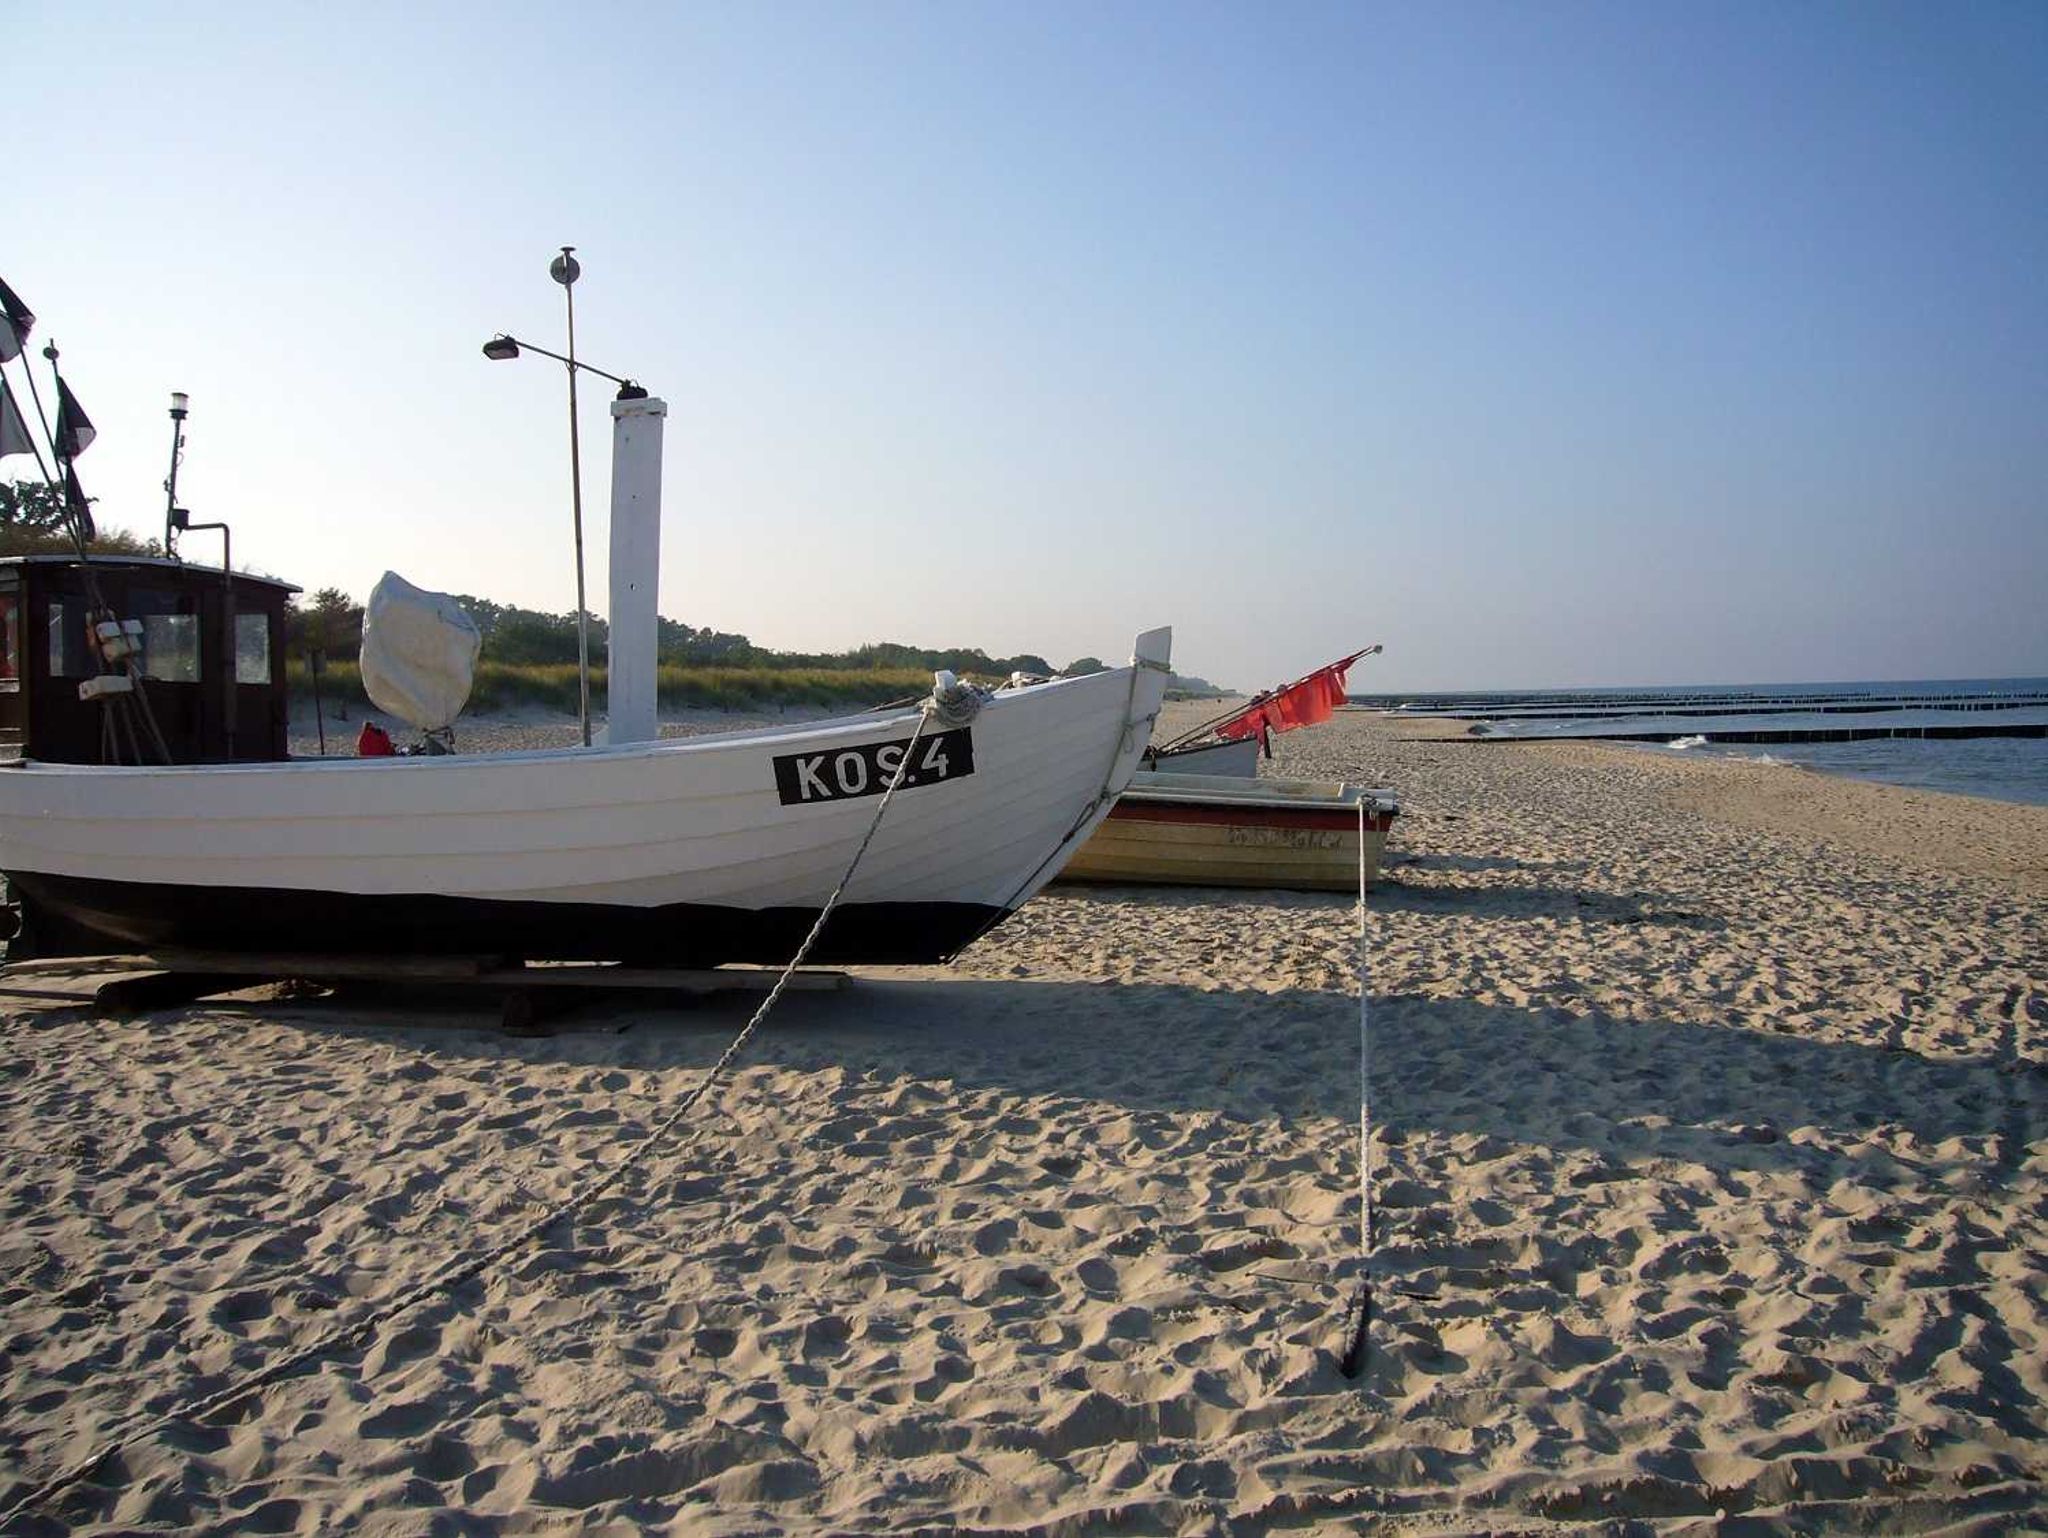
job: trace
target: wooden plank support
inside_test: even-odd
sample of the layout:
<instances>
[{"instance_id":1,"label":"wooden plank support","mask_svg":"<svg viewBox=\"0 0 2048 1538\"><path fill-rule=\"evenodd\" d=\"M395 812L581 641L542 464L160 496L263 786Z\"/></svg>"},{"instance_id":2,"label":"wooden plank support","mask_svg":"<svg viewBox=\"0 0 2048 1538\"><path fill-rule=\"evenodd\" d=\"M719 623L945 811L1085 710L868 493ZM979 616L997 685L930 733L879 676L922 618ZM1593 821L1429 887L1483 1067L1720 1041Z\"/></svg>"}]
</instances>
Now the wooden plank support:
<instances>
[{"instance_id":1,"label":"wooden plank support","mask_svg":"<svg viewBox=\"0 0 2048 1538\"><path fill-rule=\"evenodd\" d=\"M7 961L0 975L15 977L34 975L76 976L138 970L144 963L131 954L34 958Z\"/></svg>"},{"instance_id":2,"label":"wooden plank support","mask_svg":"<svg viewBox=\"0 0 2048 1538\"><path fill-rule=\"evenodd\" d=\"M112 1015L126 1015L179 1006L207 996L257 986L272 980L269 976L212 972L175 972L155 971L116 978L100 985L91 997L95 1008Z\"/></svg>"},{"instance_id":3,"label":"wooden plank support","mask_svg":"<svg viewBox=\"0 0 2048 1538\"><path fill-rule=\"evenodd\" d=\"M391 981L466 981L505 965L505 957L492 955L326 955L315 953L253 953L165 949L144 954L136 964L167 972L215 972L232 970L273 979L362 978Z\"/></svg>"},{"instance_id":4,"label":"wooden plank support","mask_svg":"<svg viewBox=\"0 0 2048 1538\"><path fill-rule=\"evenodd\" d=\"M765 992L772 988L781 974L778 968L727 968L693 969L638 968L607 964L562 964L516 967L482 973L477 982L532 988L611 988L703 994L750 991ZM851 977L841 971L799 969L787 985L791 991L836 991L848 987Z\"/></svg>"},{"instance_id":5,"label":"wooden plank support","mask_svg":"<svg viewBox=\"0 0 2048 1538\"><path fill-rule=\"evenodd\" d=\"M516 986L503 994L500 1022L501 1028L507 1035L523 1037L546 1037L555 1035L552 1021L572 1011L585 1001L583 997L557 989L536 991Z\"/></svg>"},{"instance_id":6,"label":"wooden plank support","mask_svg":"<svg viewBox=\"0 0 2048 1538\"><path fill-rule=\"evenodd\" d=\"M29 987L0 981L0 996L29 998L58 1003L87 1004L93 1002L92 994L48 988Z\"/></svg>"},{"instance_id":7,"label":"wooden plank support","mask_svg":"<svg viewBox=\"0 0 2048 1538\"><path fill-rule=\"evenodd\" d=\"M393 982L474 983L496 987L510 985L533 988L612 988L686 992L767 991L781 974L779 969L760 967L700 968L643 968L604 963L509 963L504 957L476 955L424 956L344 956L165 950L130 959L127 964L165 972L233 972L273 979L365 979ZM845 972L801 969L790 981L791 989L811 991L843 989L851 980Z\"/></svg>"},{"instance_id":8,"label":"wooden plank support","mask_svg":"<svg viewBox=\"0 0 2048 1538\"><path fill-rule=\"evenodd\" d=\"M309 953L274 954L166 949L140 955L50 959L7 967L0 977L126 974L70 997L117 1015L178 1006L210 995L288 979L490 989L502 994L504 1028L524 1034L550 1034L545 1022L578 1006L578 995L612 990L704 996L735 992L767 992L781 975L780 969L767 967L681 968L636 967L605 963L518 963L499 956L338 956ZM800 970L789 979L789 990L810 992L843 990L852 980L843 970ZM0 979L0 992L57 999L56 991L13 987Z\"/></svg>"}]
</instances>

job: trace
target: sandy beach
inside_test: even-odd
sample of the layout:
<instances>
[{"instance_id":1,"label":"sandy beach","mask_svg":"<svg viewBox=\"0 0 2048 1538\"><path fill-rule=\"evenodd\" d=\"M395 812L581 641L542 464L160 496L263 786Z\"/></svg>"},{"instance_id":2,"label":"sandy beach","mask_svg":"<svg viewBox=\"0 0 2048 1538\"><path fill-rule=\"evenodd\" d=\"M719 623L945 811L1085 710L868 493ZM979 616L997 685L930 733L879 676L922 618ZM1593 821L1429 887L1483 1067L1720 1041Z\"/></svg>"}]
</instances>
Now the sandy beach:
<instances>
[{"instance_id":1,"label":"sandy beach","mask_svg":"<svg viewBox=\"0 0 2048 1538\"><path fill-rule=\"evenodd\" d=\"M1340 1370L1360 1279L1360 945L1355 902L1339 896L1056 887L945 969L864 969L846 992L790 994L683 1138L658 1146L602 1200L500 1265L212 1418L154 1433L15 1521L19 1532L974 1533L2018 1532L2048 1521L2048 811L1847 782L1788 768L1594 744L1487 744L1361 711L1277 740L1276 773L1391 785L1404 803L1366 922L1373 1061L1374 1315L1362 1374ZM748 997L591 1007L540 1039L507 1037L481 1006L260 992L121 1021L60 997L0 995L0 1507L135 1423L216 1390L533 1220L664 1117L747 1018ZM59 995L83 980L45 972L8 981ZM1162 733L1214 712L1174 706Z\"/></svg>"}]
</instances>

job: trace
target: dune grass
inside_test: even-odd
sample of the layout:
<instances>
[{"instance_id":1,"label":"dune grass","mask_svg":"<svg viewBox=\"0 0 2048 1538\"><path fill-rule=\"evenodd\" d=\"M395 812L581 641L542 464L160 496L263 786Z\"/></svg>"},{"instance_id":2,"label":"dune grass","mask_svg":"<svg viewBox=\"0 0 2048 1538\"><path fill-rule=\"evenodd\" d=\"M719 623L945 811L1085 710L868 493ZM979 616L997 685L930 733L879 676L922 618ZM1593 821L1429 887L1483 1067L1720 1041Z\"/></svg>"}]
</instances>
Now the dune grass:
<instances>
[{"instance_id":1,"label":"dune grass","mask_svg":"<svg viewBox=\"0 0 2048 1538\"><path fill-rule=\"evenodd\" d=\"M840 669L662 665L657 674L658 699L662 706L738 710L793 704L858 708L929 691L930 673L909 668ZM478 667L468 708L472 712L537 707L572 715L578 712L578 672L574 664L517 665L485 662ZM356 664L331 662L322 667L320 689L323 700L369 708ZM312 683L305 663L294 660L287 670L292 701L311 701ZM606 673L600 665L591 671L592 708L603 709Z\"/></svg>"}]
</instances>

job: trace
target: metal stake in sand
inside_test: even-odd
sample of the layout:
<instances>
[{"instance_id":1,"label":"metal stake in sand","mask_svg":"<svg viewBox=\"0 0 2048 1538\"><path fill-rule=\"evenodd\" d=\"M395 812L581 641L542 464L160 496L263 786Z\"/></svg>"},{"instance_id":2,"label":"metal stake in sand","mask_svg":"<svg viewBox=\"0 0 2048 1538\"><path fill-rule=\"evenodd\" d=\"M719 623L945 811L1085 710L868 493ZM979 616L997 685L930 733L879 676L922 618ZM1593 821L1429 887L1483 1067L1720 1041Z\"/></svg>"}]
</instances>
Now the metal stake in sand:
<instances>
[{"instance_id":1,"label":"metal stake in sand","mask_svg":"<svg viewBox=\"0 0 2048 1538\"><path fill-rule=\"evenodd\" d=\"M1358 968L1360 1013L1360 1216L1361 1273L1358 1299L1353 1308L1358 1321L1341 1363L1346 1377L1358 1378L1368 1357L1372 1307L1372 1284L1373 1230L1371 1197L1372 1179L1372 1156L1370 1099L1369 956L1366 901L1367 881L1366 826L1369 797L1359 798Z\"/></svg>"}]
</instances>

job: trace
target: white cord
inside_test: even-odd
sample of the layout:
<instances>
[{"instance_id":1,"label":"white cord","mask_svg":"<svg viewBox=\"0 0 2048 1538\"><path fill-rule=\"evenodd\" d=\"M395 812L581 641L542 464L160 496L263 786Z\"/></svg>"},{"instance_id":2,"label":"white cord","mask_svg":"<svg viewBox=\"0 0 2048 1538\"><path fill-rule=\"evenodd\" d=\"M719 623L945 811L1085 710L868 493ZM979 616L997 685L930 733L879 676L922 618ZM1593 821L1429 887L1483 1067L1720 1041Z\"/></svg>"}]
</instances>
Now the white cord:
<instances>
[{"instance_id":1,"label":"white cord","mask_svg":"<svg viewBox=\"0 0 2048 1538\"><path fill-rule=\"evenodd\" d=\"M481 1253L450 1264L363 1315L220 1390L157 1415L141 1417L117 1437L20 1496L0 1517L0 1524L7 1524L81 1479L112 1454L127 1449L157 1431L177 1423L197 1421L376 1328L434 1294L447 1292L479 1275L577 1209L602 1196L649 1153L689 1113L720 1078L770 1011L816 942L872 842L890 802L905 777L917 743L932 715L922 711L907 747L844 876L826 900L808 934L756 1012L678 1106L617 1163L576 1190L541 1216Z\"/></svg>"}]
</instances>

